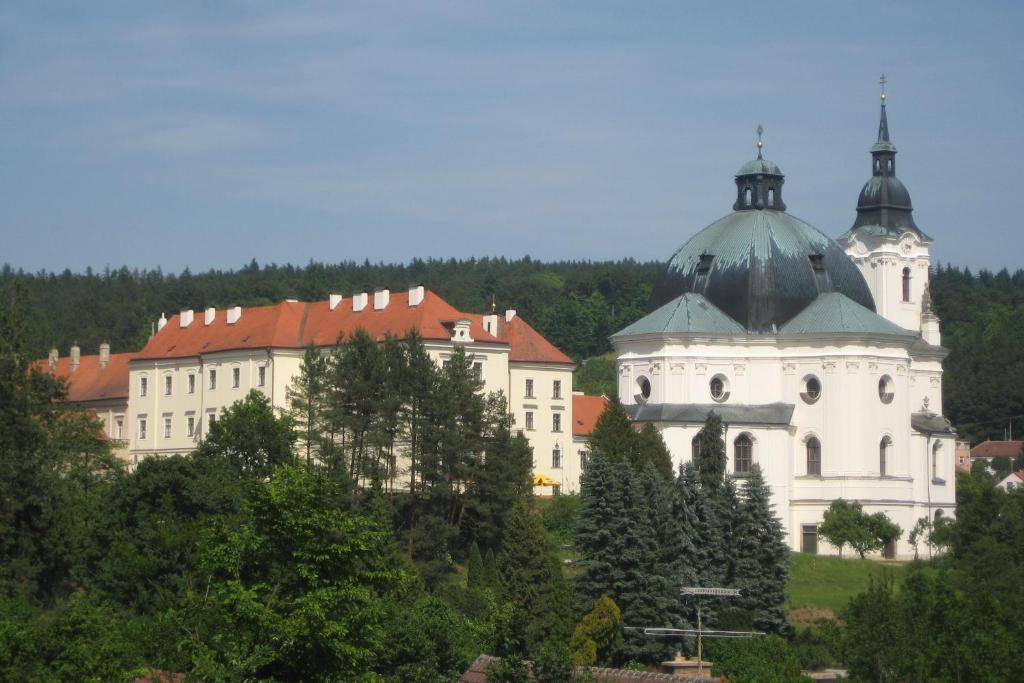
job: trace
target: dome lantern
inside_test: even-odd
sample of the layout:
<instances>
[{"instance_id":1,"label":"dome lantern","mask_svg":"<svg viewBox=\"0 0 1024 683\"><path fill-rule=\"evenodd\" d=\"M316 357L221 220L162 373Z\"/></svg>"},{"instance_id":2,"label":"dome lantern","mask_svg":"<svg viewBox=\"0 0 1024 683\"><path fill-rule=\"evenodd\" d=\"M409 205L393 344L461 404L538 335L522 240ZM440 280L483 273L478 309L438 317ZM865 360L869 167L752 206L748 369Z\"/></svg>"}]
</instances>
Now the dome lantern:
<instances>
[{"instance_id":1,"label":"dome lantern","mask_svg":"<svg viewBox=\"0 0 1024 683\"><path fill-rule=\"evenodd\" d=\"M778 166L772 162L763 158L762 152L764 144L762 137L764 130L760 124L757 129L757 144L758 154L756 159L744 164L736 174L737 198L733 206L734 211L757 210L772 210L785 211L786 207L781 196L781 188L785 181L784 176Z\"/></svg>"}]
</instances>

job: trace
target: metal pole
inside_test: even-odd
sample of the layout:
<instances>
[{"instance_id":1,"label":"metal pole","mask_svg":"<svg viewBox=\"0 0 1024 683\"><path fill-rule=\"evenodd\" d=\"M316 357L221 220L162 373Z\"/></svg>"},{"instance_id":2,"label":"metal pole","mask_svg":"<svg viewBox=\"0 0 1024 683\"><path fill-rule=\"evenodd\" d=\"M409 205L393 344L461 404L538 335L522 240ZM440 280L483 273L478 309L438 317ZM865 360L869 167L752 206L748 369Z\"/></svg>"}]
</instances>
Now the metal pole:
<instances>
[{"instance_id":1,"label":"metal pole","mask_svg":"<svg viewBox=\"0 0 1024 683\"><path fill-rule=\"evenodd\" d=\"M697 614L698 628L697 646L698 664L698 675L702 674L702 601L698 600Z\"/></svg>"}]
</instances>

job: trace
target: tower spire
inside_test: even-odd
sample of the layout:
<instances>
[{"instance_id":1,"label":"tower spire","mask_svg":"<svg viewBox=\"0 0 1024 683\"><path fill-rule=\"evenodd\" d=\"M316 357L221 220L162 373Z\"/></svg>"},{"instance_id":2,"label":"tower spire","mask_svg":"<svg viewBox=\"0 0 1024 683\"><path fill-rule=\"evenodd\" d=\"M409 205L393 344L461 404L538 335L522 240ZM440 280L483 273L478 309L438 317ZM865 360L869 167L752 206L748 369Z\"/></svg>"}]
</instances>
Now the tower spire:
<instances>
[{"instance_id":1,"label":"tower spire","mask_svg":"<svg viewBox=\"0 0 1024 683\"><path fill-rule=\"evenodd\" d=\"M879 80L881 89L880 96L880 119L877 140L875 144L871 149L872 153L880 151L887 151L896 152L895 147L891 144L887 119L886 108L887 95L885 89L886 84L888 80L883 72Z\"/></svg>"},{"instance_id":2,"label":"tower spire","mask_svg":"<svg viewBox=\"0 0 1024 683\"><path fill-rule=\"evenodd\" d=\"M757 159L763 159L762 154L762 150L764 145L762 137L764 131L763 126L759 124L756 131L758 138L756 144L758 151Z\"/></svg>"}]
</instances>

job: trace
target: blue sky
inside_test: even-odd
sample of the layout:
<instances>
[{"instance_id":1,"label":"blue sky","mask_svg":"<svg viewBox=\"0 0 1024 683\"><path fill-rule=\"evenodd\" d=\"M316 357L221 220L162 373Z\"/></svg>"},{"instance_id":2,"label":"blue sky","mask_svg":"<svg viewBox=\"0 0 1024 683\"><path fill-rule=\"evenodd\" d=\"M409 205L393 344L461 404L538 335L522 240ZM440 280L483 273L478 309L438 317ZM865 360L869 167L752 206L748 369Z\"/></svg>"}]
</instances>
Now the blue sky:
<instances>
[{"instance_id":1,"label":"blue sky","mask_svg":"<svg viewBox=\"0 0 1024 683\"><path fill-rule=\"evenodd\" d=\"M868 150L877 130L879 73L889 76L889 119L901 177L913 195L917 223L936 239L934 257L944 262L991 268L1023 266L1018 208L1024 61L1019 45L1024 3L882 2L824 1L797 3L582 2L350 3L3 3L0 18L0 262L31 270L118 266L204 269L238 267L248 262L403 261L419 257L530 256L540 259L666 258L693 233L731 210L734 171L754 154L755 127L765 125L765 154L785 171L788 210L836 237L852 224L857 193L870 172Z\"/></svg>"}]
</instances>

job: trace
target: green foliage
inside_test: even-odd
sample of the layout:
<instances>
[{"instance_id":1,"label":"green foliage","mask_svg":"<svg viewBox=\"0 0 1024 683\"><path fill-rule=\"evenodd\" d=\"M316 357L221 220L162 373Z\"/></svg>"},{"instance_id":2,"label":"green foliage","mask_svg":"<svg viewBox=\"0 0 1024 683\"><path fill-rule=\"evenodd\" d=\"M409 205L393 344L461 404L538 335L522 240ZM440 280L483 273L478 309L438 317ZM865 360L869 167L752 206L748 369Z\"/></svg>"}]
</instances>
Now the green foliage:
<instances>
[{"instance_id":1,"label":"green foliage","mask_svg":"<svg viewBox=\"0 0 1024 683\"><path fill-rule=\"evenodd\" d=\"M877 581L883 572L891 574L898 588L904 579L909 565L904 563L884 563L871 559L842 559L832 556L798 553L790 553L788 590L790 608L808 607L830 610L835 613L842 611L853 597L865 591L873 579Z\"/></svg>"},{"instance_id":2,"label":"green foliage","mask_svg":"<svg viewBox=\"0 0 1024 683\"><path fill-rule=\"evenodd\" d=\"M713 489L718 487L724 479L727 463L727 459L721 418L712 410L707 417L704 426L699 435L699 457L696 464L701 484L705 489Z\"/></svg>"},{"instance_id":3,"label":"green foliage","mask_svg":"<svg viewBox=\"0 0 1024 683\"><path fill-rule=\"evenodd\" d=\"M573 373L573 391L580 391L588 395L599 396L603 395L610 398L617 397L617 381L616 362L613 355L609 354L583 359Z\"/></svg>"},{"instance_id":4,"label":"green foliage","mask_svg":"<svg viewBox=\"0 0 1024 683\"><path fill-rule=\"evenodd\" d=\"M619 649L622 637L622 617L620 609L612 599L603 595L575 627L569 645L571 660L575 666L591 666L597 663L607 663L611 655Z\"/></svg>"},{"instance_id":5,"label":"green foliage","mask_svg":"<svg viewBox=\"0 0 1024 683\"><path fill-rule=\"evenodd\" d=\"M558 544L572 544L579 513L581 508L581 501L579 496L575 494L565 494L536 501L541 514L541 518L546 531Z\"/></svg>"},{"instance_id":6,"label":"green foliage","mask_svg":"<svg viewBox=\"0 0 1024 683\"><path fill-rule=\"evenodd\" d=\"M713 662L712 674L716 676L724 676L732 683L808 683L812 680L802 674L798 656L790 645L776 634L745 640L736 640L714 641L708 646L709 656Z\"/></svg>"},{"instance_id":7,"label":"green foliage","mask_svg":"<svg viewBox=\"0 0 1024 683\"><path fill-rule=\"evenodd\" d=\"M289 418L276 416L268 398L258 390L251 390L244 399L237 401L209 426L207 435L197 450L200 457L219 457L225 459L240 472L250 477L265 477L277 466L292 460L295 437Z\"/></svg>"},{"instance_id":8,"label":"green foliage","mask_svg":"<svg viewBox=\"0 0 1024 683\"><path fill-rule=\"evenodd\" d=\"M375 670L390 680L421 683L444 683L457 679L469 666L479 653L479 640L476 625L446 602L436 596L408 594L400 596L391 603L391 609L384 626L383 647Z\"/></svg>"},{"instance_id":9,"label":"green foliage","mask_svg":"<svg viewBox=\"0 0 1024 683\"><path fill-rule=\"evenodd\" d=\"M467 587L478 589L485 587L484 561L477 543L473 542L470 547L467 564Z\"/></svg>"},{"instance_id":10,"label":"green foliage","mask_svg":"<svg viewBox=\"0 0 1024 683\"><path fill-rule=\"evenodd\" d=\"M248 518L243 524L213 524L201 540L199 565L207 579L175 615L185 636L180 646L189 657L195 674L209 680L261 677L320 680L345 674L356 677L372 669L378 652L384 648L381 625L386 616L384 599L406 580L401 569L381 562L388 534L366 519L337 508L338 486L322 476L294 464L276 467L269 482L257 484L251 498Z\"/></svg>"},{"instance_id":11,"label":"green foliage","mask_svg":"<svg viewBox=\"0 0 1024 683\"><path fill-rule=\"evenodd\" d=\"M819 535L838 548L842 558L843 547L848 544L857 551L862 559L867 552L881 548L884 544L874 531L878 530L888 533L893 529L884 525L876 528L877 522L872 522L870 516L864 513L860 502L850 502L840 498L832 502L823 517L823 522L818 528ZM900 531L896 526L896 535Z\"/></svg>"}]
</instances>

